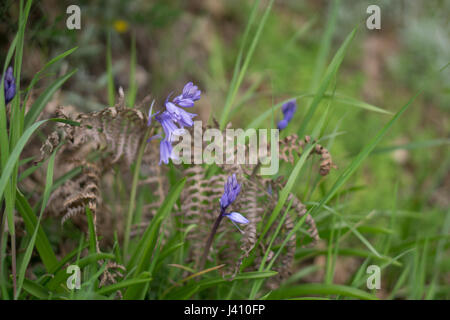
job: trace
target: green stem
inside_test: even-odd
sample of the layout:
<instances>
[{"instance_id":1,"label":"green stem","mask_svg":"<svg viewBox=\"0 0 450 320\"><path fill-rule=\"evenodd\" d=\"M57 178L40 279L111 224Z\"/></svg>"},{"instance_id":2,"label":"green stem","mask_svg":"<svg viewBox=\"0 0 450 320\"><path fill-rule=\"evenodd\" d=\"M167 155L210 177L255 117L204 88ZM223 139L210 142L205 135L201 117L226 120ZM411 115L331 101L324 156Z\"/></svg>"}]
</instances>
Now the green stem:
<instances>
[{"instance_id":1,"label":"green stem","mask_svg":"<svg viewBox=\"0 0 450 320\"><path fill-rule=\"evenodd\" d=\"M151 129L148 129L145 134L144 138L142 141L138 154L134 171L130 199L129 206L127 214L127 218L125 231L124 238L123 255L124 261L126 260L128 249L131 230L131 226L133 219L133 215L135 207L137 189L139 178L139 176L142 160L147 143L150 133Z\"/></svg>"}]
</instances>

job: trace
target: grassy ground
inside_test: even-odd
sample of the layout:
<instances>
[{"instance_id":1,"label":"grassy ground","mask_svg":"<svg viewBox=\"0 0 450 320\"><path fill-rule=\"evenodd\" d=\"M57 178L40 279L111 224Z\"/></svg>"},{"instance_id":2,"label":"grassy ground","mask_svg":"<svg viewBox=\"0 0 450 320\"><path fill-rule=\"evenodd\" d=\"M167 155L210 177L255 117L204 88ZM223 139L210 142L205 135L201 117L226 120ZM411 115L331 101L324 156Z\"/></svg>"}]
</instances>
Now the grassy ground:
<instances>
[{"instance_id":1,"label":"grassy ground","mask_svg":"<svg viewBox=\"0 0 450 320\"><path fill-rule=\"evenodd\" d=\"M64 26L66 3L55 6L46 1L32 4L28 1L22 5L8 3L3 6L1 31L7 40L2 46L3 75L7 66L13 65L19 93L7 107L0 92L1 170L0 190L3 203L1 294L3 299L131 298L164 299L330 298L335 299L449 299L450 242L449 177L448 69L439 72L448 62L450 47L445 15L446 3L437 1L417 4L381 2L382 29L370 31L365 28L367 1L354 6L348 1L317 3L310 1L273 1L264 1L254 10L252 1L194 1L184 4L174 1L157 1L151 5L138 1L90 5L81 1L83 29L68 31ZM270 259L253 270L243 268L233 281L224 281L214 261L208 262L206 271L197 270L187 257L191 245L183 230L169 228L170 223L179 224L175 214L184 185L182 171L171 165L166 173L168 188L162 205L141 238L130 238L126 229L145 216L144 206L153 202L151 188L138 187L138 180L146 174L137 160L130 168L115 167L110 191L103 196L117 222L100 254L95 250L94 220L88 212L83 231L70 222L60 227L59 217L49 217L46 208L53 186L68 179L57 170L58 158L57 152L41 167L41 184L27 184L19 178L25 158L38 156L39 150L27 144L32 134L38 147L47 134L36 120L50 118L55 105L71 105L82 113L113 105L118 87L123 86L129 107L150 93L160 105L169 91L179 91L189 79L197 83L204 93L195 110L204 121L215 117L223 126L230 120L235 127L273 128L282 114L271 107L289 98L305 95L297 100L298 110L282 137L292 133L313 135L330 151L337 166L325 179L317 176L316 164L300 156L293 165L283 164L278 175L290 180L281 194L293 193L305 204L316 222L321 240L313 247L296 246L292 274L274 287L266 286L274 275ZM127 266L123 277L99 289L98 281L106 266L97 262L111 261ZM82 290L69 290L64 286L67 275L64 268L70 262L82 266ZM370 264L381 267L381 289L368 290L366 284ZM56 60L39 77L27 104L27 89L39 70L55 56ZM278 224L283 213L277 207L270 214ZM294 220L299 236L304 231L301 218ZM269 255L269 241L265 239L265 254ZM272 251L285 254L279 244ZM257 121L265 111L269 113L262 121ZM279 207L288 203L280 197ZM241 53L239 69L234 69ZM74 47L78 49L60 55Z\"/></svg>"}]
</instances>

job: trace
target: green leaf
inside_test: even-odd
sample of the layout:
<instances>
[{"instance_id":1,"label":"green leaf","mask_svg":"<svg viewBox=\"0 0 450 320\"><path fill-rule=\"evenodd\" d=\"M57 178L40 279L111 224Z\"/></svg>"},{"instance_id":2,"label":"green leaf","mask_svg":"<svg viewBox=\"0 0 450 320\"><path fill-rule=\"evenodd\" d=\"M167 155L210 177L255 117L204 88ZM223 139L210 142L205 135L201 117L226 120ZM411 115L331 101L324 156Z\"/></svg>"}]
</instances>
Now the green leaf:
<instances>
[{"instance_id":1,"label":"green leaf","mask_svg":"<svg viewBox=\"0 0 450 320\"><path fill-rule=\"evenodd\" d=\"M260 279L267 278L274 276L279 273L272 271L265 271L261 272L257 271L255 272L245 272L237 274L233 280L228 279L221 276L210 279L206 279L198 281L194 281L190 284L176 290L175 290L169 294L166 299L186 299L198 292L202 290L216 286L222 283L231 283L235 281L250 280L256 280Z\"/></svg>"},{"instance_id":2,"label":"green leaf","mask_svg":"<svg viewBox=\"0 0 450 320\"><path fill-rule=\"evenodd\" d=\"M89 250L90 254L92 254L96 252L96 244L97 242L94 222L92 213L88 206L86 206L86 214L88 223L89 237Z\"/></svg>"},{"instance_id":3,"label":"green leaf","mask_svg":"<svg viewBox=\"0 0 450 320\"><path fill-rule=\"evenodd\" d=\"M348 48L356 33L356 27L347 37L335 55L327 69L325 75L320 84L318 90L309 106L308 111L303 120L299 130L297 134L301 137L303 136L307 125L310 121L323 97L331 81L335 76L344 58L346 52Z\"/></svg>"},{"instance_id":4,"label":"green leaf","mask_svg":"<svg viewBox=\"0 0 450 320\"><path fill-rule=\"evenodd\" d=\"M310 295L337 295L354 298L365 300L378 300L375 296L359 289L342 285L330 284L313 283L311 284L298 285L296 286L282 287L274 291L269 295L268 299L284 299Z\"/></svg>"},{"instance_id":5,"label":"green leaf","mask_svg":"<svg viewBox=\"0 0 450 320\"><path fill-rule=\"evenodd\" d=\"M353 106L366 110L384 114L392 114L392 113L376 106L367 103L341 94L335 94L333 97L333 93L324 93L323 96L324 99L332 99L336 102ZM304 93L299 95L298 95L282 101L276 104L271 108L265 111L258 116L245 127L248 128L259 128L267 118L268 119L276 110L280 109L283 104L294 99L296 100L304 98L311 98L315 97L316 93Z\"/></svg>"},{"instance_id":6,"label":"green leaf","mask_svg":"<svg viewBox=\"0 0 450 320\"><path fill-rule=\"evenodd\" d=\"M255 49L259 41L261 34L266 22L272 7L274 0L270 0L269 4L267 6L254 37L247 52L242 68L240 68L240 59L241 59L245 42L247 36L257 8L259 1L255 1L247 28L244 38L240 53L237 60L234 72L233 77L220 120L220 129L223 129L225 126L235 98L246 72Z\"/></svg>"},{"instance_id":7,"label":"green leaf","mask_svg":"<svg viewBox=\"0 0 450 320\"><path fill-rule=\"evenodd\" d=\"M42 300L48 300L49 298L49 291L44 287L40 285L35 281L31 281L27 279L24 279L23 284L23 288L26 292L34 297L39 299Z\"/></svg>"},{"instance_id":8,"label":"green leaf","mask_svg":"<svg viewBox=\"0 0 450 320\"><path fill-rule=\"evenodd\" d=\"M57 148L50 157L47 170L46 182L44 192L44 199L42 203L41 208L36 226L31 239L26 250L22 263L19 268L17 287L16 295L15 300L19 297L23 282L25 277L25 273L31 258L32 252L34 248L37 235L41 219L49 198L52 189L53 179L54 165Z\"/></svg>"},{"instance_id":9,"label":"green leaf","mask_svg":"<svg viewBox=\"0 0 450 320\"><path fill-rule=\"evenodd\" d=\"M2 197L6 186L10 178L14 168L19 159L20 155L22 151L29 139L36 130L43 124L49 121L66 122L65 119L53 118L51 119L42 120L33 124L27 128L15 146L10 155L5 166L4 166L0 180L0 200ZM12 224L12 221L7 221Z\"/></svg>"},{"instance_id":10,"label":"green leaf","mask_svg":"<svg viewBox=\"0 0 450 320\"><path fill-rule=\"evenodd\" d=\"M34 86L39 80L42 73L48 69L51 66L60 60L66 57L75 51L78 47L74 47L74 48L68 50L62 53L55 57L45 64L45 66L39 71L35 74L29 85L26 90L27 94L24 100L25 104L27 102L29 94L30 94L31 90Z\"/></svg>"},{"instance_id":11,"label":"green leaf","mask_svg":"<svg viewBox=\"0 0 450 320\"><path fill-rule=\"evenodd\" d=\"M291 173L285 187L281 190L277 204L271 214L260 235L258 243L260 242L268 231L278 216L286 201L304 164L307 158L315 146L315 142L314 144L310 144L306 147Z\"/></svg>"},{"instance_id":12,"label":"green leaf","mask_svg":"<svg viewBox=\"0 0 450 320\"><path fill-rule=\"evenodd\" d=\"M336 23L338 11L338 7L339 1L332 1L329 6L329 10L326 21L326 26L322 36L318 53L316 59L314 69L313 77L311 83L311 89L316 90L325 67L326 63L330 50L334 32L336 27Z\"/></svg>"},{"instance_id":13,"label":"green leaf","mask_svg":"<svg viewBox=\"0 0 450 320\"><path fill-rule=\"evenodd\" d=\"M322 198L318 205L313 208L310 215L315 215L321 207L327 203L335 194L340 187L349 179L356 170L362 163L367 156L371 153L388 131L398 119L407 109L410 105L420 93L420 91L408 101L394 116L375 136L363 149L356 157L348 167L341 173L336 181L326 196Z\"/></svg>"},{"instance_id":14,"label":"green leaf","mask_svg":"<svg viewBox=\"0 0 450 320\"><path fill-rule=\"evenodd\" d=\"M129 89L127 97L127 103L130 108L134 107L137 91L136 70L136 45L135 34L133 34L132 37L131 47L130 60L130 72L129 85Z\"/></svg>"},{"instance_id":15,"label":"green leaf","mask_svg":"<svg viewBox=\"0 0 450 320\"><path fill-rule=\"evenodd\" d=\"M39 226L36 237L36 241L35 245L40 257L42 262L46 268L47 272L52 273L53 268L59 263L54 252L46 235L41 226ZM38 224L36 216L33 210L26 199L18 189L16 195L16 207L24 221L26 230L28 234L33 234Z\"/></svg>"},{"instance_id":16,"label":"green leaf","mask_svg":"<svg viewBox=\"0 0 450 320\"><path fill-rule=\"evenodd\" d=\"M111 293L124 288L127 288L134 285L141 284L145 284L149 283L152 279L150 276L149 272L144 272L137 277L133 279L126 280L104 287L103 287L98 290L97 289L97 294L101 294L102 295Z\"/></svg>"},{"instance_id":17,"label":"green leaf","mask_svg":"<svg viewBox=\"0 0 450 320\"><path fill-rule=\"evenodd\" d=\"M69 276L65 268L62 268L57 271L55 275L47 284L47 288L52 291L63 286L62 288L67 289L65 286L65 282ZM105 253L94 253L96 254L91 254L81 259L77 262L77 266L81 269L89 265L94 263L96 264L98 260L114 259L114 255Z\"/></svg>"},{"instance_id":18,"label":"green leaf","mask_svg":"<svg viewBox=\"0 0 450 320\"><path fill-rule=\"evenodd\" d=\"M114 106L115 102L115 98L114 79L112 63L111 52L111 36L110 32L108 33L107 42L106 58L107 78L107 84L108 98L108 102L110 106Z\"/></svg>"},{"instance_id":19,"label":"green leaf","mask_svg":"<svg viewBox=\"0 0 450 320\"><path fill-rule=\"evenodd\" d=\"M171 211L177 199L178 199L186 181L186 178L182 178L175 186L173 186L168 195L147 228L138 244L134 253L127 266L127 270L136 267L134 274L138 275L145 271L147 271L151 262L151 257L154 250L161 225ZM129 287L124 296L125 299L134 299L142 295L142 290L144 286L140 285L135 285Z\"/></svg>"}]
</instances>

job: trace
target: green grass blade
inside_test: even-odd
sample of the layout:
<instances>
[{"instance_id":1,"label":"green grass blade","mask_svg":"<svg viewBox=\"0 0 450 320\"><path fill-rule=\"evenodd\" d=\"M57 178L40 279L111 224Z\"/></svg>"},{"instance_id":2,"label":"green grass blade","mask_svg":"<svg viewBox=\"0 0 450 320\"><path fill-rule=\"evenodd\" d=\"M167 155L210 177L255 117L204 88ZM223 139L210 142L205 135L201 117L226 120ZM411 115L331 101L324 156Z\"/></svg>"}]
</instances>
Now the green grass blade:
<instances>
[{"instance_id":1,"label":"green grass blade","mask_svg":"<svg viewBox=\"0 0 450 320\"><path fill-rule=\"evenodd\" d=\"M53 179L54 165L56 153L57 149L56 149L51 156L49 160L47 171L46 182L44 192L44 198L39 215L36 226L29 244L27 248L21 265L19 268L17 290L15 300L19 297L24 279L26 270L30 261L32 252L34 248L37 235L41 219L49 198L52 189Z\"/></svg>"},{"instance_id":2,"label":"green grass blade","mask_svg":"<svg viewBox=\"0 0 450 320\"><path fill-rule=\"evenodd\" d=\"M260 235L258 243L259 243L268 231L278 216L286 201L293 187L302 168L305 163L307 158L313 149L316 143L310 144L306 147L291 173L285 187L281 190L277 204L271 214L263 230Z\"/></svg>"},{"instance_id":3,"label":"green grass blade","mask_svg":"<svg viewBox=\"0 0 450 320\"><path fill-rule=\"evenodd\" d=\"M136 45L135 34L133 34L132 37L131 47L130 60L130 69L129 88L127 98L128 107L132 108L134 107L137 91L136 70Z\"/></svg>"},{"instance_id":4,"label":"green grass blade","mask_svg":"<svg viewBox=\"0 0 450 320\"><path fill-rule=\"evenodd\" d=\"M171 211L176 201L179 197L186 181L184 177L183 179L173 186L168 195L154 217L144 233L136 248L135 253L128 264L127 269L136 268L134 274L139 275L143 272L148 270L151 262L151 257L155 247L161 225ZM142 291L145 286L141 285L135 285L128 288L124 297L126 299L133 299L142 296Z\"/></svg>"},{"instance_id":5,"label":"green grass blade","mask_svg":"<svg viewBox=\"0 0 450 320\"><path fill-rule=\"evenodd\" d=\"M341 173L331 189L318 205L314 207L311 213L313 215L334 196L337 191L352 175L356 170L362 163L367 156L371 153L388 131L405 111L407 110L410 105L420 93L418 93L410 99L394 116L376 135L363 149L356 157L348 167Z\"/></svg>"},{"instance_id":6,"label":"green grass blade","mask_svg":"<svg viewBox=\"0 0 450 320\"><path fill-rule=\"evenodd\" d=\"M372 153L373 155L382 153L386 153L401 149L402 150L410 150L427 148L434 147L449 145L450 145L450 139L432 139L434 140L417 141L409 143L398 145L392 146L382 147L375 149Z\"/></svg>"},{"instance_id":7,"label":"green grass blade","mask_svg":"<svg viewBox=\"0 0 450 320\"><path fill-rule=\"evenodd\" d=\"M109 106L114 106L115 104L115 95L114 78L112 65L111 44L111 35L112 34L108 33L107 43L106 58L107 78L107 82L108 100Z\"/></svg>"},{"instance_id":8,"label":"green grass blade","mask_svg":"<svg viewBox=\"0 0 450 320\"><path fill-rule=\"evenodd\" d=\"M225 101L225 106L230 105L230 110L232 103L232 97L238 76L244 51L245 46L250 32L251 27L256 16L257 10L259 6L260 0L255 0L253 4L252 8L247 25L245 30L237 58L235 64L232 78L228 92ZM222 114L223 117L223 111Z\"/></svg>"},{"instance_id":9,"label":"green grass blade","mask_svg":"<svg viewBox=\"0 0 450 320\"><path fill-rule=\"evenodd\" d=\"M96 251L96 244L97 242L96 237L95 226L94 224L92 211L90 210L88 206L86 206L86 212L88 224L89 236L89 250L90 254L94 254Z\"/></svg>"},{"instance_id":10,"label":"green grass blade","mask_svg":"<svg viewBox=\"0 0 450 320\"><path fill-rule=\"evenodd\" d=\"M283 287L273 291L269 296L268 299L284 299L310 295L321 295L325 296L330 295L337 295L359 299L366 300L378 300L375 296L359 289L343 285L313 283L307 284L287 287Z\"/></svg>"},{"instance_id":11,"label":"green grass blade","mask_svg":"<svg viewBox=\"0 0 450 320\"><path fill-rule=\"evenodd\" d=\"M50 296L50 292L44 287L40 285L35 281L27 280L29 279L24 279L23 286L24 291L26 292L32 296L40 300L48 300Z\"/></svg>"},{"instance_id":12,"label":"green grass blade","mask_svg":"<svg viewBox=\"0 0 450 320\"><path fill-rule=\"evenodd\" d=\"M392 114L392 113L376 106L367 103L362 101L345 96L341 94L337 94L333 97L333 93L328 92L323 94L323 99L328 99L332 98L335 102L342 103L347 105L354 106L361 109L384 114ZM281 108L283 104L293 99L297 100L303 98L311 98L315 97L315 93L302 93L304 94L297 95L276 104L271 108L265 111L258 116L252 121L248 124L246 128L257 128L261 127L264 121L272 116L273 112Z\"/></svg>"},{"instance_id":13,"label":"green grass blade","mask_svg":"<svg viewBox=\"0 0 450 320\"><path fill-rule=\"evenodd\" d=\"M32 105L30 109L27 113L25 117L25 121L24 126L25 129L29 127L33 123L37 120L42 111L50 100L55 92L68 80L71 76L77 72L77 68L69 73L59 78L48 87L36 100Z\"/></svg>"},{"instance_id":14,"label":"green grass blade","mask_svg":"<svg viewBox=\"0 0 450 320\"><path fill-rule=\"evenodd\" d=\"M97 261L101 260L110 259L114 259L114 255L105 253L94 253L96 254L91 254L77 261L77 266L81 269L91 264L97 264ZM68 289L65 286L65 282L70 275L67 273L65 268L63 268L58 270L53 278L48 282L47 287L50 290L55 290L61 286L64 286L64 289Z\"/></svg>"},{"instance_id":15,"label":"green grass blade","mask_svg":"<svg viewBox=\"0 0 450 320\"><path fill-rule=\"evenodd\" d=\"M327 18L327 23L321 40L319 49L315 63L314 71L313 76L311 83L311 89L315 91L318 86L319 82L324 70L327 59L329 55L332 40L336 25L337 15L338 11L339 1L332 1L329 10Z\"/></svg>"},{"instance_id":16,"label":"green grass blade","mask_svg":"<svg viewBox=\"0 0 450 320\"><path fill-rule=\"evenodd\" d=\"M68 50L51 59L49 62L47 62L43 68L35 74L29 85L26 90L27 94L24 100L25 104L28 100L29 95L31 91L31 90L34 86L39 80L41 75L50 67L57 62L66 57L75 51L78 47L74 47L74 48Z\"/></svg>"},{"instance_id":17,"label":"green grass blade","mask_svg":"<svg viewBox=\"0 0 450 320\"><path fill-rule=\"evenodd\" d=\"M47 272L51 273L53 269L58 263L58 261L55 254L45 233L42 228L39 226L36 237L35 245L40 257L42 262L46 268ZM33 234L34 231L38 225L36 216L33 210L24 196L17 190L16 197L16 207L24 221L26 230L29 234Z\"/></svg>"},{"instance_id":18,"label":"green grass blade","mask_svg":"<svg viewBox=\"0 0 450 320\"><path fill-rule=\"evenodd\" d=\"M306 127L310 121L318 107L331 81L335 76L344 58L346 52L348 48L356 33L356 27L346 38L341 46L336 53L327 69L325 74L314 97L309 106L308 111L303 120L299 129L298 134L301 138L303 136L306 130Z\"/></svg>"},{"instance_id":19,"label":"green grass blade","mask_svg":"<svg viewBox=\"0 0 450 320\"><path fill-rule=\"evenodd\" d=\"M97 294L99 294L103 295L111 293L121 289L127 288L134 285L141 284L145 284L149 283L152 279L149 273L147 272L143 272L139 277L132 279L128 280L124 280L118 283L103 287L101 289L97 290Z\"/></svg>"},{"instance_id":20,"label":"green grass blade","mask_svg":"<svg viewBox=\"0 0 450 320\"><path fill-rule=\"evenodd\" d=\"M243 64L238 76L234 85L230 88L231 92L230 98L227 98L220 120L220 129L223 129L227 123L229 114L232 108L233 103L240 86L245 75L251 59L253 55L255 49L258 43L263 29L272 7L274 0L270 0L270 2L267 7L259 24L257 30L249 48Z\"/></svg>"},{"instance_id":21,"label":"green grass blade","mask_svg":"<svg viewBox=\"0 0 450 320\"><path fill-rule=\"evenodd\" d=\"M194 281L182 288L179 288L167 294L167 296L162 298L173 299L186 299L196 293L201 291L218 285L222 283L230 283L230 279L220 276L210 279L206 279L198 281ZM246 272L238 274L231 282L246 280L255 280L267 278L275 276L278 273L274 271L267 271L261 272L258 271L254 272Z\"/></svg>"},{"instance_id":22,"label":"green grass blade","mask_svg":"<svg viewBox=\"0 0 450 320\"><path fill-rule=\"evenodd\" d=\"M0 199L1 199L5 190L7 183L8 183L14 168L17 163L18 163L20 155L22 151L29 139L36 130L43 124L49 121L53 121L67 123L64 119L53 118L51 119L42 120L33 124L27 128L17 143L12 151L2 172L0 180ZM9 223L13 223L12 221L8 221Z\"/></svg>"}]
</instances>

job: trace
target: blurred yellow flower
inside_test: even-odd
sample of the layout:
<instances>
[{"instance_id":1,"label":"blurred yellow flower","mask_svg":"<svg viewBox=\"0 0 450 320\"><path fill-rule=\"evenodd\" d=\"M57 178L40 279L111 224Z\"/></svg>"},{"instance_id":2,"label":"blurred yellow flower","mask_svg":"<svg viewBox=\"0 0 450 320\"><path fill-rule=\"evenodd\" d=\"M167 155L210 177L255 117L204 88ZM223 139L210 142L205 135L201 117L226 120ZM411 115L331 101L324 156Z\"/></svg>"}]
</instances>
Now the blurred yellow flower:
<instances>
[{"instance_id":1,"label":"blurred yellow flower","mask_svg":"<svg viewBox=\"0 0 450 320\"><path fill-rule=\"evenodd\" d=\"M114 28L117 32L122 33L126 32L128 29L128 23L124 20L115 20L114 23Z\"/></svg>"}]
</instances>

